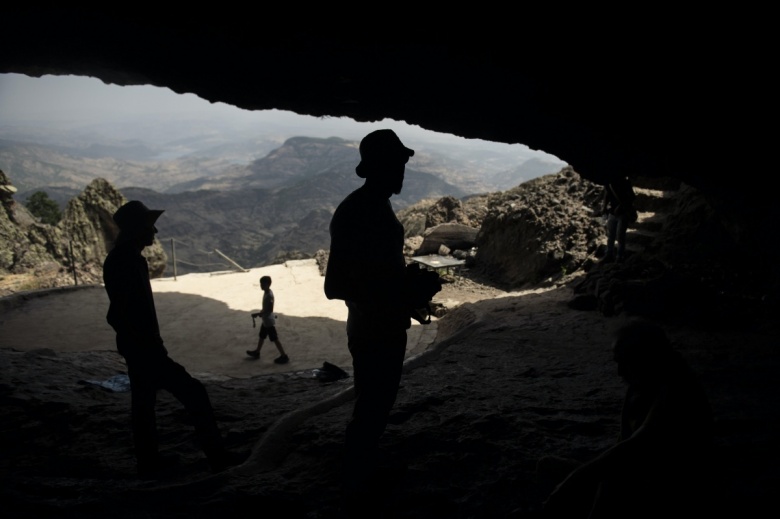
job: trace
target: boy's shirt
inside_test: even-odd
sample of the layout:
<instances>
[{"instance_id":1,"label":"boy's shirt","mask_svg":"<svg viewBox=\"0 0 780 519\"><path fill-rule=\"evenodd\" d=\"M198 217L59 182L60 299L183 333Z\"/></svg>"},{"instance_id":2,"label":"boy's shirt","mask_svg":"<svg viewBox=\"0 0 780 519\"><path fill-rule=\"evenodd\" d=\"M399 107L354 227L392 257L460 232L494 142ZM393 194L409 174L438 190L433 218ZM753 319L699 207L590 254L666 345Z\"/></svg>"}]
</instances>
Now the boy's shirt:
<instances>
[{"instance_id":1,"label":"boy's shirt","mask_svg":"<svg viewBox=\"0 0 780 519\"><path fill-rule=\"evenodd\" d=\"M261 314L262 320L262 324L266 327L274 327L275 325L274 304L275 300L274 295L270 288L264 291Z\"/></svg>"}]
</instances>

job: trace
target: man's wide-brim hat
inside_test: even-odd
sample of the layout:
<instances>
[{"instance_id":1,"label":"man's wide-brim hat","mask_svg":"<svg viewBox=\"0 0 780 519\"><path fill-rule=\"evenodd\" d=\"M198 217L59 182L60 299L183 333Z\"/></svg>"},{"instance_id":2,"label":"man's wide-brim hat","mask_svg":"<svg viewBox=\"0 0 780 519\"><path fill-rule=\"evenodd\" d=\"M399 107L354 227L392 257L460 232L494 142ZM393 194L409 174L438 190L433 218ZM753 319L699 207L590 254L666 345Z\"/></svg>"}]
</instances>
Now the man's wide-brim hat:
<instances>
[{"instance_id":1,"label":"man's wide-brim hat","mask_svg":"<svg viewBox=\"0 0 780 519\"><path fill-rule=\"evenodd\" d=\"M406 163L410 157L414 155L414 150L405 147L393 130L387 129L381 129L370 133L363 138L359 148L361 161L355 169L359 177L366 178L373 166L389 162L399 162Z\"/></svg>"},{"instance_id":2,"label":"man's wide-brim hat","mask_svg":"<svg viewBox=\"0 0 780 519\"><path fill-rule=\"evenodd\" d=\"M150 209L140 201L134 200L128 202L120 207L113 215L113 219L122 231L138 229L154 225L157 220L164 210L156 210Z\"/></svg>"}]
</instances>

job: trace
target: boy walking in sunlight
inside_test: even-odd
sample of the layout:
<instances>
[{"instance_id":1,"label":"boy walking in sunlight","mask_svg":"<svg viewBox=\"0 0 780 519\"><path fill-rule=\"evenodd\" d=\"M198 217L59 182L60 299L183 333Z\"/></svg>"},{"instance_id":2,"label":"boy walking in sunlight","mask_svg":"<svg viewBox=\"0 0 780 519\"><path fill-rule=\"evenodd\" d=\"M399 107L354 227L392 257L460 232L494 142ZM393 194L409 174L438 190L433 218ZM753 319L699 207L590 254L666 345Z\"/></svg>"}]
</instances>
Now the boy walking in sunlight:
<instances>
[{"instance_id":1,"label":"boy walking in sunlight","mask_svg":"<svg viewBox=\"0 0 780 519\"><path fill-rule=\"evenodd\" d=\"M277 364L286 364L290 360L279 340L275 325L274 302L274 294L270 288L272 281L271 276L262 276L260 279L260 286L263 291L262 310L252 314L253 319L259 317L261 318L261 324L258 343L256 349L246 351L247 355L255 359L259 359L261 348L266 338L269 338L275 345L280 355L273 361Z\"/></svg>"}]
</instances>

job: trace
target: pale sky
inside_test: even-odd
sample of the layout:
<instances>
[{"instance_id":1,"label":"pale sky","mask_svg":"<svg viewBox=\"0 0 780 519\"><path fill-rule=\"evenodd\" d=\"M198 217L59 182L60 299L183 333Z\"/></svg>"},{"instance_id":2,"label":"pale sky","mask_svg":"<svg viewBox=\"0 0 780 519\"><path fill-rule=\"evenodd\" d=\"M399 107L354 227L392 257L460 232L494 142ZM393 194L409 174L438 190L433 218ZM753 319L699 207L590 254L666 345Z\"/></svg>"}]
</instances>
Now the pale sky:
<instances>
[{"instance_id":1,"label":"pale sky","mask_svg":"<svg viewBox=\"0 0 780 519\"><path fill-rule=\"evenodd\" d=\"M462 144L485 142L430 131L398 121L385 120L380 123L359 123L347 118L316 118L279 110L247 111L222 103L211 103L192 94L179 95L169 89L150 86L126 86L108 85L97 79L79 76L46 76L35 78L19 74L0 74L0 126L23 123L64 123L75 124L113 121L170 115L202 117L211 117L243 128L268 123L281 124L290 128L291 135L305 135L315 137L335 136L358 140L367 133L379 127L393 128L403 138ZM529 149L522 145L513 145L524 151ZM502 147L511 145L490 143Z\"/></svg>"},{"instance_id":2,"label":"pale sky","mask_svg":"<svg viewBox=\"0 0 780 519\"><path fill-rule=\"evenodd\" d=\"M210 104L193 95L177 95L170 90L147 86L122 87L114 85L108 85L97 79L77 76L44 76L40 78L33 78L18 74L0 74L0 117L12 119L22 119L55 118L62 116L90 119L96 117L105 117L109 114L170 113L185 113L203 111Z\"/></svg>"},{"instance_id":3,"label":"pale sky","mask_svg":"<svg viewBox=\"0 0 780 519\"><path fill-rule=\"evenodd\" d=\"M300 128L315 127L322 131L347 138L358 138L366 133L367 123L359 123L347 118L316 118L279 110L247 111L222 103L211 103L192 94L179 95L169 89L150 86L120 86L106 84L97 79L79 76L46 76L34 78L18 74L0 74L0 124L24 121L93 122L97 120L162 116L167 115L188 115L229 119L240 125L251 123L272 122ZM411 132L426 134L430 137L437 134L401 122L386 120L381 124L407 134Z\"/></svg>"}]
</instances>

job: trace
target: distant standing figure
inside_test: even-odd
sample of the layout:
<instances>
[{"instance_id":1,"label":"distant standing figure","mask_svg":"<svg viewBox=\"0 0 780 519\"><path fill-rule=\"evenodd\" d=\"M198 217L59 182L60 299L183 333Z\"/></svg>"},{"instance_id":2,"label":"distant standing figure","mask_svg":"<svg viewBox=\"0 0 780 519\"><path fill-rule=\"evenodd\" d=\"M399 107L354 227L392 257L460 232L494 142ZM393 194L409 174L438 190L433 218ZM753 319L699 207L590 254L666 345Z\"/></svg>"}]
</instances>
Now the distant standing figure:
<instances>
[{"instance_id":1,"label":"distant standing figure","mask_svg":"<svg viewBox=\"0 0 780 519\"><path fill-rule=\"evenodd\" d=\"M248 456L229 452L224 448L221 435L217 427L209 397L202 383L190 376L184 368L169 357L160 334L152 290L149 278L148 263L141 253L144 248L153 244L157 230L155 224L163 210L151 210L139 201L130 201L119 208L112 217L120 230L115 245L106 257L103 267L103 277L110 304L106 320L116 332L117 349L126 361L131 387L131 421L139 476L143 478L156 478L176 461L159 455L155 412L156 396L158 389L165 389L174 395L185 407L194 419L197 436L213 471L217 472L242 462Z\"/></svg>"},{"instance_id":2,"label":"distant standing figure","mask_svg":"<svg viewBox=\"0 0 780 519\"><path fill-rule=\"evenodd\" d=\"M622 175L617 177L605 186L601 213L607 215L607 228L608 236L606 256L603 261L608 262L616 261L620 262L625 259L626 237L628 225L636 221L637 214L633 204L635 196L632 186L627 177ZM617 240L617 255L614 247Z\"/></svg>"},{"instance_id":3,"label":"distant standing figure","mask_svg":"<svg viewBox=\"0 0 780 519\"><path fill-rule=\"evenodd\" d=\"M699 517L706 502L706 478L711 460L712 414L708 400L695 375L677 351L672 348L664 331L657 325L643 321L633 321L619 330L614 345L614 357L618 367L618 373L628 385L623 407L620 436L617 443L589 462L574 470L553 492L545 504L546 517L576 518L661 517Z\"/></svg>"},{"instance_id":4,"label":"distant standing figure","mask_svg":"<svg viewBox=\"0 0 780 519\"><path fill-rule=\"evenodd\" d=\"M285 364L289 362L289 358L279 340L275 325L275 321L274 306L275 300L273 292L270 288L272 281L271 276L264 276L260 278L260 286L263 291L262 307L261 311L252 314L253 318L261 317L261 324L258 343L255 349L246 351L247 355L255 359L259 358L261 349L265 339L268 338L274 343L280 355L273 361L278 364Z\"/></svg>"}]
</instances>

